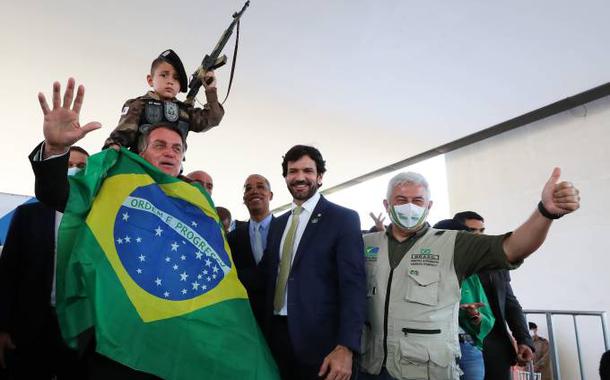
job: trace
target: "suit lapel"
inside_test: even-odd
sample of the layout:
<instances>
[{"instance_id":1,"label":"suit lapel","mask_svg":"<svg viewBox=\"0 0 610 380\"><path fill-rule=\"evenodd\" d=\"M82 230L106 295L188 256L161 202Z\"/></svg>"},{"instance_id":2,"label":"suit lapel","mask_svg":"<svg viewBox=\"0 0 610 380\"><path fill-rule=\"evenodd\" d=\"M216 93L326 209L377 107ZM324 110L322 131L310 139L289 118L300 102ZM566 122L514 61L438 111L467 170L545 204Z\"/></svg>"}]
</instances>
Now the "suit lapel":
<instances>
[{"instance_id":1,"label":"suit lapel","mask_svg":"<svg viewBox=\"0 0 610 380\"><path fill-rule=\"evenodd\" d=\"M329 203L323 196L321 196L308 222L300 241L292 264L292 268L296 267L301 258L305 253L307 249L313 242L320 225L324 224L324 211L327 207Z\"/></svg>"}]
</instances>

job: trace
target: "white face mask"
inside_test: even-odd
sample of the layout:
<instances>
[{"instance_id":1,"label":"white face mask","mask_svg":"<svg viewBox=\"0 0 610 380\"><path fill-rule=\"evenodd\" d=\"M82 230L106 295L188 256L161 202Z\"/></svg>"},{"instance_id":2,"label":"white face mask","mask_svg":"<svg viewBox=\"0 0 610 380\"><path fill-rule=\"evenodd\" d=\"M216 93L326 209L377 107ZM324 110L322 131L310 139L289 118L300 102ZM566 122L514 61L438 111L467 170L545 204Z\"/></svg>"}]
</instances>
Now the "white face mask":
<instances>
[{"instance_id":1,"label":"white face mask","mask_svg":"<svg viewBox=\"0 0 610 380\"><path fill-rule=\"evenodd\" d=\"M423 225L426 220L428 212L428 208L418 206L411 203L392 206L389 211L389 215L392 222L402 229L411 231L416 230L422 225Z\"/></svg>"},{"instance_id":2,"label":"white face mask","mask_svg":"<svg viewBox=\"0 0 610 380\"><path fill-rule=\"evenodd\" d=\"M82 170L82 168L76 167L69 167L67 171L67 175L69 176L73 176L75 175Z\"/></svg>"}]
</instances>

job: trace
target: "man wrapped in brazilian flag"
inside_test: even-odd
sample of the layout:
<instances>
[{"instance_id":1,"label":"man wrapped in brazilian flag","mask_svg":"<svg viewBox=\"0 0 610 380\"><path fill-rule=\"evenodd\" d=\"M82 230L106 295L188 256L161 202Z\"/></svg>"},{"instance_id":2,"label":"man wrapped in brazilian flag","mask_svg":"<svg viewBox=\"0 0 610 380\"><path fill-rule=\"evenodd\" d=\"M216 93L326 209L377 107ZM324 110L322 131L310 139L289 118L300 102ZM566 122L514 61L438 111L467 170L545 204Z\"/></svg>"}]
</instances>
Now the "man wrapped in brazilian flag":
<instances>
[{"instance_id":1,"label":"man wrapped in brazilian flag","mask_svg":"<svg viewBox=\"0 0 610 380\"><path fill-rule=\"evenodd\" d=\"M201 187L184 182L178 176L186 147L185 136L170 124L148 126L139 142L140 156L125 150L107 149L91 157L85 170L67 179L67 148L101 125L95 122L80 126L78 119L84 95L84 86L75 91L74 79L69 79L62 102L59 82L54 83L52 109L43 95L38 96L44 115L44 142L29 155L36 177L36 194L39 200L64 213L57 242L56 288L57 300L56 309L64 339L75 348L82 333L93 328L95 333L95 352L129 370L165 379L278 379L277 370L252 314L245 290L239 281L213 202Z\"/></svg>"}]
</instances>

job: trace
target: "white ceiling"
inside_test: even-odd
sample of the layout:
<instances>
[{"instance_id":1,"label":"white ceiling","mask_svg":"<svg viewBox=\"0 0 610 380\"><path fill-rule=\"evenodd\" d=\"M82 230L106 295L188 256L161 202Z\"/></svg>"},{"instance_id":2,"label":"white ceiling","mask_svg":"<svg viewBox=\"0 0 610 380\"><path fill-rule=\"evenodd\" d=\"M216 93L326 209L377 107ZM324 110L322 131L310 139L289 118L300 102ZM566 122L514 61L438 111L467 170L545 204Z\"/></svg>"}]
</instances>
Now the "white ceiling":
<instances>
[{"instance_id":1,"label":"white ceiling","mask_svg":"<svg viewBox=\"0 0 610 380\"><path fill-rule=\"evenodd\" d=\"M323 187L328 187L607 82L610 63L610 3L606 0L555 0L492 2L470 0L419 2L402 0L368 1L349 0L253 1L242 19L240 47L235 79L222 124L209 133L191 135L185 170L204 169L215 178L215 204L229 207L240 219L247 215L241 201L243 180L251 173L261 173L270 179L276 196L271 206L278 206L290 200L281 175L281 157L294 143L317 145L329 165ZM41 137L41 114L35 97L38 90L50 94L51 82L73 76L88 89L80 122L101 121L105 128L90 135L81 144L91 151L96 151L116 124L124 100L143 94L147 89L145 79L151 60L165 48L174 48L190 73L215 44L229 23L231 14L243 5L242 0L208 1L124 1L28 0L0 3L0 35L2 80L0 110L2 117L0 148L3 153L0 169L4 176L0 191L33 194L33 178L25 157ZM223 97L228 83L229 65L218 70L220 93ZM233 40L226 47L226 54L231 56Z\"/></svg>"}]
</instances>

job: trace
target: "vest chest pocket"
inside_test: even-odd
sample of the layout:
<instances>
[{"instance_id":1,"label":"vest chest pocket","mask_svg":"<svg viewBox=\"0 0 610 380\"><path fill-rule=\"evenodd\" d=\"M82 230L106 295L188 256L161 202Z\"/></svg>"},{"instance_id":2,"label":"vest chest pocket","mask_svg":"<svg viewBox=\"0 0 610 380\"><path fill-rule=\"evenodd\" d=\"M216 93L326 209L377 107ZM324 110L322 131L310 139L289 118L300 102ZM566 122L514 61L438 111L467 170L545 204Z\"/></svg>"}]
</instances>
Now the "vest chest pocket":
<instances>
[{"instance_id":1,"label":"vest chest pocket","mask_svg":"<svg viewBox=\"0 0 610 380\"><path fill-rule=\"evenodd\" d=\"M434 270L410 269L407 273L407 286L405 299L410 302L412 302L427 305L438 305L438 296L440 276L439 271Z\"/></svg>"}]
</instances>

